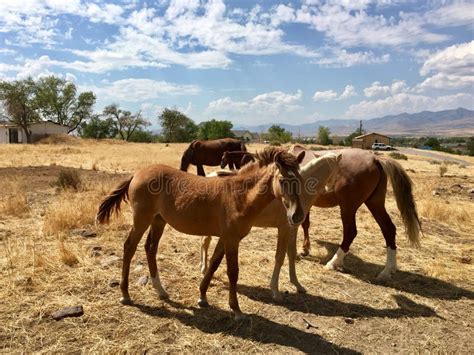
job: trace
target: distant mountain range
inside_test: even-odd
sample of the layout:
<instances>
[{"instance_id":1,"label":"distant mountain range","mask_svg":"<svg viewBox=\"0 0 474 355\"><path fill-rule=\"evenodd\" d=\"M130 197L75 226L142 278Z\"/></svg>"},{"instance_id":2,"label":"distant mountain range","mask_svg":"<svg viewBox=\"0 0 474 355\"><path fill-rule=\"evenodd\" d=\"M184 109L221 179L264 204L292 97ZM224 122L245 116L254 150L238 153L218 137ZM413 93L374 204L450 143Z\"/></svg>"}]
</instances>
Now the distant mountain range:
<instances>
[{"instance_id":1,"label":"distant mountain range","mask_svg":"<svg viewBox=\"0 0 474 355\"><path fill-rule=\"evenodd\" d=\"M363 121L363 128L368 132L373 131L388 135L411 135L415 136L426 135L444 135L448 136L459 135L474 135L474 111L462 108L451 110L447 110L435 112L425 111L412 114L405 113L364 120ZM319 126L325 126L330 128L332 135L347 135L355 131L359 126L359 120L351 119L328 119L300 125L277 124L296 135L307 136L315 136ZM258 133L265 132L273 124L264 124L266 125L250 126L236 125L234 129L244 129Z\"/></svg>"}]
</instances>

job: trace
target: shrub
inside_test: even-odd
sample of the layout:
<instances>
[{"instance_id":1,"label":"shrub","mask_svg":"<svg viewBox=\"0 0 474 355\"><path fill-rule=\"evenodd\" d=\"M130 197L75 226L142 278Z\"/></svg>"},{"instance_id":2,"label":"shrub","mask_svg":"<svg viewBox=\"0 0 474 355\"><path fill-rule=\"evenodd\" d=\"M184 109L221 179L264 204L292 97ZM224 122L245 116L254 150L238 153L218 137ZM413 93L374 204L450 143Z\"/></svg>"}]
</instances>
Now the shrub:
<instances>
[{"instance_id":1,"label":"shrub","mask_svg":"<svg viewBox=\"0 0 474 355\"><path fill-rule=\"evenodd\" d=\"M281 146L281 143L278 141L271 141L270 144L272 146Z\"/></svg>"},{"instance_id":2,"label":"shrub","mask_svg":"<svg viewBox=\"0 0 474 355\"><path fill-rule=\"evenodd\" d=\"M442 178L445 175L448 170L448 169L447 165L443 164L441 165L440 165L439 169L439 173Z\"/></svg>"},{"instance_id":3,"label":"shrub","mask_svg":"<svg viewBox=\"0 0 474 355\"><path fill-rule=\"evenodd\" d=\"M408 160L408 158L405 154L397 152L392 152L388 154L390 155L389 156L394 159L399 160Z\"/></svg>"},{"instance_id":4,"label":"shrub","mask_svg":"<svg viewBox=\"0 0 474 355\"><path fill-rule=\"evenodd\" d=\"M56 182L56 186L60 187L63 189L69 189L71 188L77 191L81 185L81 179L79 174L77 170L69 169L62 169L59 173L59 174L58 178Z\"/></svg>"}]
</instances>

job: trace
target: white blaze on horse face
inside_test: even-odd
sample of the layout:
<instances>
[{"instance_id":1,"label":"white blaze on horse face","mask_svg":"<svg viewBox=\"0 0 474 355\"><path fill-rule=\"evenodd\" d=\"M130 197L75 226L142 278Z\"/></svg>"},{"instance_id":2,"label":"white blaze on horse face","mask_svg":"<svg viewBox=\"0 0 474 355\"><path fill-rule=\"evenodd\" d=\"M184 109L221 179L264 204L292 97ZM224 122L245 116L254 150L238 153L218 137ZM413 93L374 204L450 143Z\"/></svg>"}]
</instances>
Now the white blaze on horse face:
<instances>
[{"instance_id":1,"label":"white blaze on horse face","mask_svg":"<svg viewBox=\"0 0 474 355\"><path fill-rule=\"evenodd\" d=\"M377 280L380 281L385 281L390 280L393 274L397 271L396 250L392 249L388 246L386 249L387 254L386 257L386 263L385 267L381 273L377 276Z\"/></svg>"},{"instance_id":2,"label":"white blaze on horse face","mask_svg":"<svg viewBox=\"0 0 474 355\"><path fill-rule=\"evenodd\" d=\"M342 268L344 265L344 259L348 252L346 253L339 247L336 253L333 257L325 266L326 269L332 270L336 270Z\"/></svg>"}]
</instances>

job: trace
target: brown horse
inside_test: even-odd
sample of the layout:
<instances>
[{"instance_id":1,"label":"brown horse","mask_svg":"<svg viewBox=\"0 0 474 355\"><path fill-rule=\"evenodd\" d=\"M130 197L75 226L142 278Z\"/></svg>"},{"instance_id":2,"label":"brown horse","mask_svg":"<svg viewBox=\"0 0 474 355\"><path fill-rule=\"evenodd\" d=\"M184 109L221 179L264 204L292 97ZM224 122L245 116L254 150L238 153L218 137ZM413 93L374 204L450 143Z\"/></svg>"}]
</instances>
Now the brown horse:
<instances>
[{"instance_id":1,"label":"brown horse","mask_svg":"<svg viewBox=\"0 0 474 355\"><path fill-rule=\"evenodd\" d=\"M133 226L124 245L124 251L121 286L122 304L130 304L131 300L128 290L128 283L130 263L139 242L146 229L151 225L145 247L152 282L160 297L164 298L168 296L161 284L156 262L156 255L160 238L167 223L180 232L195 235L215 235L221 238L225 249L229 282L229 304L237 319L244 317L237 301L236 289L238 277L238 249L240 240L248 234L257 215L276 197L283 201L289 225L300 224L305 217L299 197L302 182L298 167L305 153L301 153L298 158L288 153L270 149L256 155L258 161L240 170L237 175L224 178L205 178L189 174L164 165L154 165L140 170L110 193L101 203L97 215L97 221L102 224L108 221L113 211L118 211L122 200L128 198L133 214ZM200 304L206 305L208 300L200 300Z\"/></svg>"},{"instance_id":2,"label":"brown horse","mask_svg":"<svg viewBox=\"0 0 474 355\"><path fill-rule=\"evenodd\" d=\"M339 163L339 173L334 183L334 189L319 195L313 206L325 208L339 206L343 227L343 240L336 254L325 266L329 269L335 269L342 268L345 255L349 252L350 246L357 234L356 221L356 212L364 202L380 227L386 243L387 258L384 270L376 278L381 281L390 279L392 274L397 270L396 255L396 228L385 208L385 201L387 189L387 180L390 179L399 211L401 215L409 242L414 246L419 246L419 233L421 228L412 192L412 181L401 166L396 161L358 149L346 149L340 150L342 157ZM309 233L309 212L303 225L304 232L303 255L309 253L310 246ZM294 145L289 149L294 154L311 151L299 145Z\"/></svg>"},{"instance_id":3,"label":"brown horse","mask_svg":"<svg viewBox=\"0 0 474 355\"><path fill-rule=\"evenodd\" d=\"M232 138L222 138L224 139L211 140L207 141L203 140L194 140L189 146L183 154L181 161L181 165L180 170L187 171L190 164L196 165L197 169L197 174L201 176L206 176L202 165L212 166L216 166L220 165L223 154L228 151L246 151L245 144L240 140Z\"/></svg>"},{"instance_id":4,"label":"brown horse","mask_svg":"<svg viewBox=\"0 0 474 355\"><path fill-rule=\"evenodd\" d=\"M223 153L220 166L223 169L228 165L231 170L237 170L248 163L255 161L254 155L250 153L245 151L229 151Z\"/></svg>"}]
</instances>

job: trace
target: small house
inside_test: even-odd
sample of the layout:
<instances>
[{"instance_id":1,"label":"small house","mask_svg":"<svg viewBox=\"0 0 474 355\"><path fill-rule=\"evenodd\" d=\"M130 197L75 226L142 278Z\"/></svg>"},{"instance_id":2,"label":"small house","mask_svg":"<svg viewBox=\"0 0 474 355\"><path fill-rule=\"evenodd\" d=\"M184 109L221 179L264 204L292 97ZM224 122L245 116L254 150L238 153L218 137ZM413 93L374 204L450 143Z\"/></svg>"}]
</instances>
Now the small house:
<instances>
[{"instance_id":1,"label":"small house","mask_svg":"<svg viewBox=\"0 0 474 355\"><path fill-rule=\"evenodd\" d=\"M63 125L50 121L39 121L41 122L34 123L29 126L29 129L31 133L31 142L33 143L38 141L44 138L52 135L67 134L70 128L67 126ZM21 127L13 123L6 121L0 121L0 144L17 143L27 143L26 135Z\"/></svg>"},{"instance_id":2,"label":"small house","mask_svg":"<svg viewBox=\"0 0 474 355\"><path fill-rule=\"evenodd\" d=\"M390 145L390 138L387 136L378 133L372 132L353 138L352 141L352 147L354 148L367 149L371 149L372 145L375 143L383 143L387 145Z\"/></svg>"},{"instance_id":3,"label":"small house","mask_svg":"<svg viewBox=\"0 0 474 355\"><path fill-rule=\"evenodd\" d=\"M253 142L257 141L259 137L257 133L253 133L247 130L232 130L233 135L234 133L235 138L239 139L245 142Z\"/></svg>"}]
</instances>

